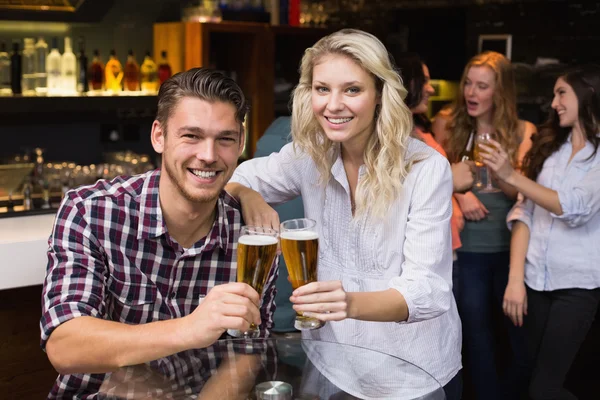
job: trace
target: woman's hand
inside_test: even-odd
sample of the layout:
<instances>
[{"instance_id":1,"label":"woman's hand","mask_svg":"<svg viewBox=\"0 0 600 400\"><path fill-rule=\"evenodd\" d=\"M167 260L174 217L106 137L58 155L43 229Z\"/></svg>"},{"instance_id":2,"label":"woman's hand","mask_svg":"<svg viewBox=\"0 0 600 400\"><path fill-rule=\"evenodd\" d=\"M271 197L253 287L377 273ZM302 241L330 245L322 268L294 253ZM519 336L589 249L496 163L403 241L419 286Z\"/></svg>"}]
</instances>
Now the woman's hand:
<instances>
[{"instance_id":1,"label":"woman's hand","mask_svg":"<svg viewBox=\"0 0 600 400\"><path fill-rule=\"evenodd\" d=\"M245 188L239 192L239 198L242 208L242 216L246 225L266 227L279 231L280 225L279 217L276 211L268 205L259 193L249 188Z\"/></svg>"},{"instance_id":2,"label":"woman's hand","mask_svg":"<svg viewBox=\"0 0 600 400\"><path fill-rule=\"evenodd\" d=\"M345 291L340 281L325 281L323 282L313 282L300 287L293 292L290 300L294 305L294 311L301 312L304 316L313 317L323 321L340 321L350 317L349 312L350 308L349 303L349 296Z\"/></svg>"},{"instance_id":3,"label":"woman's hand","mask_svg":"<svg viewBox=\"0 0 600 400\"><path fill-rule=\"evenodd\" d=\"M479 144L479 146L486 152L480 152L484 162L494 173L495 177L503 181L508 181L515 172L508 155L497 141L490 139L490 145Z\"/></svg>"},{"instance_id":4,"label":"woman's hand","mask_svg":"<svg viewBox=\"0 0 600 400\"><path fill-rule=\"evenodd\" d=\"M503 303L503 308L504 314L510 318L514 325L519 327L523 326L523 319L524 315L527 315L527 295L525 285L522 281L510 281L510 279L505 291Z\"/></svg>"},{"instance_id":5,"label":"woman's hand","mask_svg":"<svg viewBox=\"0 0 600 400\"><path fill-rule=\"evenodd\" d=\"M471 192L468 192L463 195L456 195L460 207L465 219L472 221L479 221L485 218L489 212L480 200Z\"/></svg>"}]
</instances>

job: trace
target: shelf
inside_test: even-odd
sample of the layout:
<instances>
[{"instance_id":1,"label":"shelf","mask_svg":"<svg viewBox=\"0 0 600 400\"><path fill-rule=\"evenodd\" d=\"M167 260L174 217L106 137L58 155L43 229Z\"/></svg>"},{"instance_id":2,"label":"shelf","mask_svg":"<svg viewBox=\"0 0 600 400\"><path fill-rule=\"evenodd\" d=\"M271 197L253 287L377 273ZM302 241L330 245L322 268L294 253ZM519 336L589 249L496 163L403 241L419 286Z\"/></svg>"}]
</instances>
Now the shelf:
<instances>
[{"instance_id":1,"label":"shelf","mask_svg":"<svg viewBox=\"0 0 600 400\"><path fill-rule=\"evenodd\" d=\"M4 124L38 124L45 124L51 122L78 122L101 121L106 122L126 119L155 118L157 106L157 96L153 95L127 96L83 96L67 96L63 97L53 96L12 96L0 97L0 114Z\"/></svg>"}]
</instances>

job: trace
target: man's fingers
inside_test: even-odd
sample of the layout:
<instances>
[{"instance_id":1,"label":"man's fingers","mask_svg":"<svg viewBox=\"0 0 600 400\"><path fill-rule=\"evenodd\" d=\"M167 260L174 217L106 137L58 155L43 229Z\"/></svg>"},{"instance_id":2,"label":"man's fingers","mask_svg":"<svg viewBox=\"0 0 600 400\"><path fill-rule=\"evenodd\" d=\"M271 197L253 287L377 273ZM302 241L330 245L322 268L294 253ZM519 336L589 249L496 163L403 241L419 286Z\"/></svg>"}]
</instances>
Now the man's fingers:
<instances>
[{"instance_id":1,"label":"man's fingers","mask_svg":"<svg viewBox=\"0 0 600 400\"><path fill-rule=\"evenodd\" d=\"M218 312L222 314L223 317L233 317L242 318L249 323L254 323L258 325L261 323L260 312L257 308L251 305L238 304L234 303L223 303L217 306L219 307Z\"/></svg>"},{"instance_id":2,"label":"man's fingers","mask_svg":"<svg viewBox=\"0 0 600 400\"><path fill-rule=\"evenodd\" d=\"M234 282L215 286L213 290L217 289L219 291L225 293L229 293L245 297L252 301L257 307L260 303L260 295L252 287L247 284L239 282Z\"/></svg>"}]
</instances>

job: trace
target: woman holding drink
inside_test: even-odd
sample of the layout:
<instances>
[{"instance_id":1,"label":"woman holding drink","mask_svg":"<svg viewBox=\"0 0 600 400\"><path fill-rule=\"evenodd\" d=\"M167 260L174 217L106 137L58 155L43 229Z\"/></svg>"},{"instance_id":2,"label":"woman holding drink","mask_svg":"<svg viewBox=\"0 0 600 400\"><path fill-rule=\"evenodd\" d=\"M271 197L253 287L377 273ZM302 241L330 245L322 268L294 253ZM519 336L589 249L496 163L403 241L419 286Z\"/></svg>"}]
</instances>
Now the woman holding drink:
<instances>
[{"instance_id":1,"label":"woman holding drink","mask_svg":"<svg viewBox=\"0 0 600 400\"><path fill-rule=\"evenodd\" d=\"M504 298L503 310L517 326L525 325L533 369L529 391L532 399L577 399L563 387L568 371L594 319L600 299L600 252L597 247L600 242L600 156L598 149L600 142L600 66L594 65L573 69L556 81L550 119L533 138L533 145L524 160L524 176L514 170L502 145L495 141L485 148L484 162L494 171L499 179L515 187L522 195L508 217L512 230L510 275Z\"/></svg>"},{"instance_id":2,"label":"woman holding drink","mask_svg":"<svg viewBox=\"0 0 600 400\"><path fill-rule=\"evenodd\" d=\"M487 175L488 186L480 182L479 187L463 194L455 194L465 219L465 224L461 234L462 247L457 250L460 291L458 301L465 339L465 355L477 399L493 400L502 398L513 399L520 396L512 390L525 390L528 372L523 334L506 319L512 352L513 366L509 369L505 384L501 386L496 369L495 330L493 324L494 307L500 311L504 289L508 278L510 235L505 223L506 216L512 207L517 196L516 188L501 181L497 182L498 189L493 188L490 175L480 171L480 175ZM485 169L479 154L479 144L494 136L507 150L511 164L517 168L531 144L530 138L535 129L532 124L518 119L516 105L516 88L512 66L504 56L495 52L485 52L474 57L469 61L464 70L457 99L448 112L442 112L436 116L433 128L437 142L444 143L451 162L457 162L466 156L472 158L475 149L475 162Z\"/></svg>"},{"instance_id":3,"label":"woman holding drink","mask_svg":"<svg viewBox=\"0 0 600 400\"><path fill-rule=\"evenodd\" d=\"M323 38L305 52L302 60L300 81L293 94L292 125L293 142L267 157L249 160L238 167L227 190L241 202L245 220L249 223L276 228L280 224L277 215L266 203L279 204L302 195L306 217L316 223L312 231L318 236L318 280L296 288L291 298L297 312L328 322L318 329L303 329L303 337L366 347L394 355L416 365L431 374L444 388L448 399L459 399L461 390L460 371L461 330L458 315L451 289L452 257L450 224L453 186L450 165L437 151L411 136L413 115L403 101L406 91L382 43L371 34L355 30L343 30ZM408 370L383 370L374 386L395 389L391 398L413 398L436 389ZM331 368L328 373L336 376L343 368ZM283 223L281 238L291 229ZM361 398L362 393L350 393Z\"/></svg>"}]
</instances>

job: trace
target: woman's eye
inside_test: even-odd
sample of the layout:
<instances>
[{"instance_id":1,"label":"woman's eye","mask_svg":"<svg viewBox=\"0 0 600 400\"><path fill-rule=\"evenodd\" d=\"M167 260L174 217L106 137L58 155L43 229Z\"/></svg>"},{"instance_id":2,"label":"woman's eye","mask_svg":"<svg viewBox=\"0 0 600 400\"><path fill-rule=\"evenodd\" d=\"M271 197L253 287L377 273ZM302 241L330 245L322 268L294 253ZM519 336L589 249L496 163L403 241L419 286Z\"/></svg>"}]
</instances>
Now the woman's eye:
<instances>
[{"instance_id":1,"label":"woman's eye","mask_svg":"<svg viewBox=\"0 0 600 400\"><path fill-rule=\"evenodd\" d=\"M349 87L347 91L352 94L356 94L360 92L360 89L356 87L351 87L350 89Z\"/></svg>"}]
</instances>

